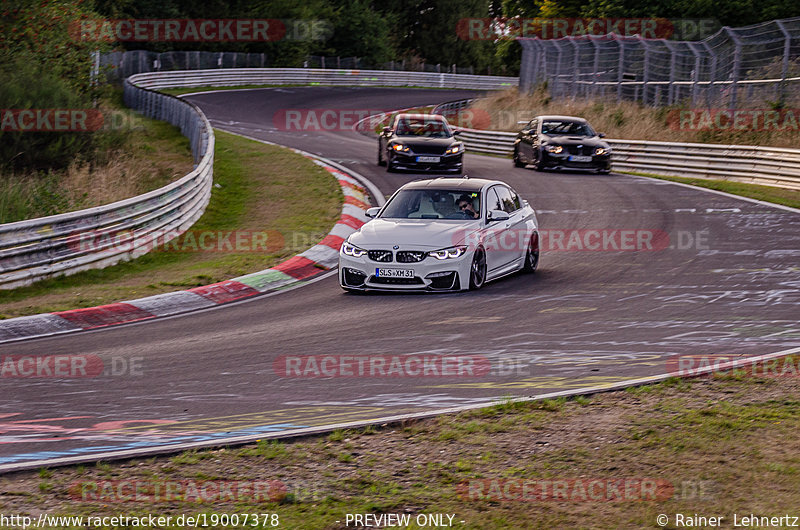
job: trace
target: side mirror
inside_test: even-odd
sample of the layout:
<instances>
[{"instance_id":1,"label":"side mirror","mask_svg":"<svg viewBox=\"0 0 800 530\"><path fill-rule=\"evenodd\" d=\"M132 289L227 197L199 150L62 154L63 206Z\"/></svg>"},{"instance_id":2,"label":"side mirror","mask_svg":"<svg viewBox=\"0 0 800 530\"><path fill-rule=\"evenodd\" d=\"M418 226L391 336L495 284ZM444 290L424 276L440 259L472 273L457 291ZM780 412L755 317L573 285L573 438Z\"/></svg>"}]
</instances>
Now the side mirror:
<instances>
[{"instance_id":1,"label":"side mirror","mask_svg":"<svg viewBox=\"0 0 800 530\"><path fill-rule=\"evenodd\" d=\"M459 135L463 132L460 130L454 130L453 132L453 136Z\"/></svg>"},{"instance_id":2,"label":"side mirror","mask_svg":"<svg viewBox=\"0 0 800 530\"><path fill-rule=\"evenodd\" d=\"M504 221L509 219L510 217L508 213L504 211L500 210L491 210L488 214L487 221L492 222Z\"/></svg>"},{"instance_id":3,"label":"side mirror","mask_svg":"<svg viewBox=\"0 0 800 530\"><path fill-rule=\"evenodd\" d=\"M384 134L388 134L391 133L392 130L391 127L386 126L384 127L383 127L382 131Z\"/></svg>"},{"instance_id":4,"label":"side mirror","mask_svg":"<svg viewBox=\"0 0 800 530\"><path fill-rule=\"evenodd\" d=\"M365 212L365 216L369 218L375 218L381 209L381 207L374 207L367 209Z\"/></svg>"},{"instance_id":5,"label":"side mirror","mask_svg":"<svg viewBox=\"0 0 800 530\"><path fill-rule=\"evenodd\" d=\"M603 138L606 136L604 133L598 133L598 137Z\"/></svg>"}]
</instances>

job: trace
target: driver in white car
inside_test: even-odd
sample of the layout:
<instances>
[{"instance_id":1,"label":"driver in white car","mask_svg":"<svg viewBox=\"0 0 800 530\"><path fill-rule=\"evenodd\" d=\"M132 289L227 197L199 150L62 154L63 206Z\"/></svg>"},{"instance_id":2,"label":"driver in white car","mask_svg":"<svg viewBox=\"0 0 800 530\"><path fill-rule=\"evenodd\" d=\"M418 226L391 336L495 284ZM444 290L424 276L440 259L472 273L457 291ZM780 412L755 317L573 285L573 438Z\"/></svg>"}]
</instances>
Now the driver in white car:
<instances>
[{"instance_id":1,"label":"driver in white car","mask_svg":"<svg viewBox=\"0 0 800 530\"><path fill-rule=\"evenodd\" d=\"M457 201L457 205L459 209L462 213L475 219L480 218L480 214L476 211L473 205L473 198L466 194L462 194Z\"/></svg>"}]
</instances>

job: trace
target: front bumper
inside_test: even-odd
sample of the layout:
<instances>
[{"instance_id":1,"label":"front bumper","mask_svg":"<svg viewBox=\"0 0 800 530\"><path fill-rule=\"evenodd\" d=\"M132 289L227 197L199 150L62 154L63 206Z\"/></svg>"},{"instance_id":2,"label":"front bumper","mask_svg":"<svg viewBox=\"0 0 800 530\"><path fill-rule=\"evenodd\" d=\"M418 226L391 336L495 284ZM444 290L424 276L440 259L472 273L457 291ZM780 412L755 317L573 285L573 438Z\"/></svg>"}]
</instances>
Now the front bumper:
<instances>
[{"instance_id":1,"label":"front bumper","mask_svg":"<svg viewBox=\"0 0 800 530\"><path fill-rule=\"evenodd\" d=\"M458 258L438 260L429 256L417 263L383 262L375 262L366 257L356 258L339 254L339 282L343 288L353 290L414 291L455 291L468 289L469 273L473 252L468 252ZM413 278L383 278L377 275L377 269L400 269L413 271Z\"/></svg>"},{"instance_id":2,"label":"front bumper","mask_svg":"<svg viewBox=\"0 0 800 530\"><path fill-rule=\"evenodd\" d=\"M390 159L390 163L394 169L405 169L419 171L461 171L463 168L463 152L452 155L432 155L408 154L400 152L392 152ZM418 162L416 158L421 156L435 156L439 158L439 162L435 163L429 162Z\"/></svg>"},{"instance_id":3,"label":"front bumper","mask_svg":"<svg viewBox=\"0 0 800 530\"><path fill-rule=\"evenodd\" d=\"M610 171L611 165L611 159L610 154L602 155L592 155L592 160L585 162L578 162L570 159L570 157L575 155L563 154L554 154L543 150L541 153L542 158L541 169L564 169L587 170L595 170Z\"/></svg>"}]
</instances>

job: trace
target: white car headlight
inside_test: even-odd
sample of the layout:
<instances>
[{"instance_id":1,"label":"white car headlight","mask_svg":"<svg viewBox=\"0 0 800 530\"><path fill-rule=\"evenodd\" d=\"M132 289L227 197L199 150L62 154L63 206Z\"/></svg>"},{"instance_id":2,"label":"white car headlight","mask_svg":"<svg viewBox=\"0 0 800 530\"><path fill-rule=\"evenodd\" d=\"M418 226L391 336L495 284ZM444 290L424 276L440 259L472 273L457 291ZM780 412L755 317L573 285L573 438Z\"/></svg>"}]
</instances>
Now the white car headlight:
<instances>
[{"instance_id":1,"label":"white car headlight","mask_svg":"<svg viewBox=\"0 0 800 530\"><path fill-rule=\"evenodd\" d=\"M351 244L347 242L344 242L341 248L342 249L342 253L348 256L355 257L360 257L364 256L367 252L366 250L362 249Z\"/></svg>"},{"instance_id":2,"label":"white car headlight","mask_svg":"<svg viewBox=\"0 0 800 530\"><path fill-rule=\"evenodd\" d=\"M595 151L595 155L604 155L610 153L611 149L610 148L598 147Z\"/></svg>"},{"instance_id":3,"label":"white car headlight","mask_svg":"<svg viewBox=\"0 0 800 530\"><path fill-rule=\"evenodd\" d=\"M446 150L446 154L456 154L462 151L463 149L463 144L458 144L451 147Z\"/></svg>"},{"instance_id":4,"label":"white car headlight","mask_svg":"<svg viewBox=\"0 0 800 530\"><path fill-rule=\"evenodd\" d=\"M556 154L560 153L563 151L563 147L560 145L547 145L545 148L548 152Z\"/></svg>"},{"instance_id":5,"label":"white car headlight","mask_svg":"<svg viewBox=\"0 0 800 530\"><path fill-rule=\"evenodd\" d=\"M457 246L444 249L433 251L428 252L428 255L437 259L441 260L457 258L461 256L466 252L467 248L466 246Z\"/></svg>"}]
</instances>

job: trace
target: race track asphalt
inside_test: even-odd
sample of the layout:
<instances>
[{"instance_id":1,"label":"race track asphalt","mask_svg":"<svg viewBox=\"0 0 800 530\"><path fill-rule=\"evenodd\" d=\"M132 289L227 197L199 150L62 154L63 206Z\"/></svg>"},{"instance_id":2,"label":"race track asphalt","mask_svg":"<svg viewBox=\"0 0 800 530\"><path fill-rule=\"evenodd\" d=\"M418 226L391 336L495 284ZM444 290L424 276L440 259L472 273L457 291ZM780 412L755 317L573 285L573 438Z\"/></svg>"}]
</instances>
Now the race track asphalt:
<instances>
[{"instance_id":1,"label":"race track asphalt","mask_svg":"<svg viewBox=\"0 0 800 530\"><path fill-rule=\"evenodd\" d=\"M294 290L185 315L56 337L0 345L0 355L97 355L120 373L90 378L2 378L2 409L0 413L0 467L58 456L83 455L245 433L274 432L298 427L374 418L572 388L593 387L675 369L677 356L720 354L737 357L770 353L800 346L800 213L656 180L624 175L569 174L513 168L510 159L466 154L465 163L469 176L506 180L537 209L542 231L584 237L588 231L644 230L670 237L664 249L646 251L584 250L543 249L539 271L534 275L512 275L471 293L346 295L332 275ZM201 94L187 97L204 110L214 127L324 155L368 177L385 195L420 175L389 173L375 164L377 141L350 131L285 131L272 122L276 112L287 109L390 109L442 102L472 96L468 91L383 88L283 87ZM282 356L331 355L477 355L491 362L491 372L473 377L281 377L273 363Z\"/></svg>"}]
</instances>

